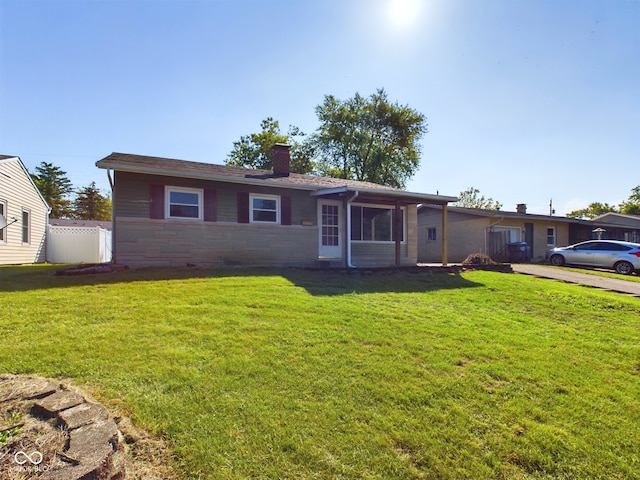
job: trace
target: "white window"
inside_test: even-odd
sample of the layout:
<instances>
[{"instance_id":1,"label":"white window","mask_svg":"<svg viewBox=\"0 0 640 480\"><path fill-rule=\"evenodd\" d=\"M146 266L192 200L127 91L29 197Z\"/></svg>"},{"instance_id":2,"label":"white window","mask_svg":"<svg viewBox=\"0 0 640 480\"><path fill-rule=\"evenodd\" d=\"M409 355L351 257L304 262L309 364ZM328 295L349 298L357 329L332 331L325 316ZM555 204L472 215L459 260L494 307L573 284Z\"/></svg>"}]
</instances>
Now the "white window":
<instances>
[{"instance_id":1,"label":"white window","mask_svg":"<svg viewBox=\"0 0 640 480\"><path fill-rule=\"evenodd\" d=\"M250 219L251 223L271 223L280 224L280 197L271 195L251 194L250 197Z\"/></svg>"},{"instance_id":2,"label":"white window","mask_svg":"<svg viewBox=\"0 0 640 480\"><path fill-rule=\"evenodd\" d=\"M166 186L166 218L175 218L201 220L203 219L203 191L199 189Z\"/></svg>"},{"instance_id":3,"label":"white window","mask_svg":"<svg viewBox=\"0 0 640 480\"><path fill-rule=\"evenodd\" d=\"M30 220L31 218L30 211L26 209L22 209L22 244L30 244L30 233L31 229Z\"/></svg>"},{"instance_id":4,"label":"white window","mask_svg":"<svg viewBox=\"0 0 640 480\"><path fill-rule=\"evenodd\" d=\"M7 214L7 204L5 200L0 200L0 215L4 216L6 221L9 222L9 219L6 218ZM6 235L7 227L0 229L0 243L6 243L6 239L7 237Z\"/></svg>"},{"instance_id":5,"label":"white window","mask_svg":"<svg viewBox=\"0 0 640 480\"><path fill-rule=\"evenodd\" d=\"M556 231L555 227L548 227L547 230L547 236L546 234L547 240L547 246L555 246L556 244Z\"/></svg>"},{"instance_id":6,"label":"white window","mask_svg":"<svg viewBox=\"0 0 640 480\"><path fill-rule=\"evenodd\" d=\"M394 242L396 239L396 233L399 233L400 241L404 243L405 217L405 208L401 208L400 213L400 217L401 228L399 232L395 232L395 207L387 206L351 205L351 241L384 242Z\"/></svg>"},{"instance_id":7,"label":"white window","mask_svg":"<svg viewBox=\"0 0 640 480\"><path fill-rule=\"evenodd\" d=\"M339 246L340 234L340 209L339 205L333 204L322 204L321 207L322 211L321 238L321 246Z\"/></svg>"},{"instance_id":8,"label":"white window","mask_svg":"<svg viewBox=\"0 0 640 480\"><path fill-rule=\"evenodd\" d=\"M437 239L437 231L435 227L428 227L427 230L427 241L430 242L435 242Z\"/></svg>"}]
</instances>

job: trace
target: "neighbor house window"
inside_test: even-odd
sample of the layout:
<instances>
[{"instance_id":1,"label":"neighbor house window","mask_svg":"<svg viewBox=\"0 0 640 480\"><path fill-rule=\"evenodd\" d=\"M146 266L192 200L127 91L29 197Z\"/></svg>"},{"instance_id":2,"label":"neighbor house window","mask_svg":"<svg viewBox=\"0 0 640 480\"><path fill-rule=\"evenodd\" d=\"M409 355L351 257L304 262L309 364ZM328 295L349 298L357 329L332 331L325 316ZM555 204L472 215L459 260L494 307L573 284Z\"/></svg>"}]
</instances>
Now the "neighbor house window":
<instances>
[{"instance_id":1,"label":"neighbor house window","mask_svg":"<svg viewBox=\"0 0 640 480\"><path fill-rule=\"evenodd\" d=\"M404 241L404 208L400 210L400 221L401 227L398 233L395 230L395 208L390 206L367 206L351 205L351 240L359 241L391 242L396 240L396 233L399 235L400 241Z\"/></svg>"},{"instance_id":2,"label":"neighbor house window","mask_svg":"<svg viewBox=\"0 0 640 480\"><path fill-rule=\"evenodd\" d=\"M31 228L30 221L30 210L22 210L22 244L30 244L30 232Z\"/></svg>"},{"instance_id":3,"label":"neighbor house window","mask_svg":"<svg viewBox=\"0 0 640 480\"><path fill-rule=\"evenodd\" d=\"M271 223L280 224L280 197L278 196L254 194L250 194L250 219L251 223Z\"/></svg>"},{"instance_id":4,"label":"neighbor house window","mask_svg":"<svg viewBox=\"0 0 640 480\"><path fill-rule=\"evenodd\" d=\"M427 241L430 242L434 242L437 240L436 229L435 227L431 227L427 228Z\"/></svg>"},{"instance_id":5,"label":"neighbor house window","mask_svg":"<svg viewBox=\"0 0 640 480\"><path fill-rule=\"evenodd\" d=\"M202 220L203 216L203 208L202 204L203 194L201 189L196 189L166 186L167 210L166 218L177 218Z\"/></svg>"},{"instance_id":6,"label":"neighbor house window","mask_svg":"<svg viewBox=\"0 0 640 480\"><path fill-rule=\"evenodd\" d=\"M7 206L6 201L2 200L0 200L0 215L5 217L6 222L10 221L6 218L7 214ZM0 229L0 243L6 243L6 233L7 229L5 225L5 228Z\"/></svg>"},{"instance_id":7,"label":"neighbor house window","mask_svg":"<svg viewBox=\"0 0 640 480\"><path fill-rule=\"evenodd\" d=\"M548 227L547 230L547 246L555 246L556 244L556 231L555 227Z\"/></svg>"}]
</instances>

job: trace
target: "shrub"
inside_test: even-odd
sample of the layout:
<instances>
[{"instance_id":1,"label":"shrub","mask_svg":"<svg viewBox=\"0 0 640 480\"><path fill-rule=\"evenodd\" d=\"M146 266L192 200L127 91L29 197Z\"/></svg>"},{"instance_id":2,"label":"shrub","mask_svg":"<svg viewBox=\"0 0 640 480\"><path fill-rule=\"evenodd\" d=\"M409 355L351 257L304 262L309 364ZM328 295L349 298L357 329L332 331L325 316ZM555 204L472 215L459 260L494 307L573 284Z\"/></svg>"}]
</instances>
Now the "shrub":
<instances>
[{"instance_id":1,"label":"shrub","mask_svg":"<svg viewBox=\"0 0 640 480\"><path fill-rule=\"evenodd\" d=\"M462 263L464 265L496 265L497 263L490 257L482 253L473 253L468 255Z\"/></svg>"}]
</instances>

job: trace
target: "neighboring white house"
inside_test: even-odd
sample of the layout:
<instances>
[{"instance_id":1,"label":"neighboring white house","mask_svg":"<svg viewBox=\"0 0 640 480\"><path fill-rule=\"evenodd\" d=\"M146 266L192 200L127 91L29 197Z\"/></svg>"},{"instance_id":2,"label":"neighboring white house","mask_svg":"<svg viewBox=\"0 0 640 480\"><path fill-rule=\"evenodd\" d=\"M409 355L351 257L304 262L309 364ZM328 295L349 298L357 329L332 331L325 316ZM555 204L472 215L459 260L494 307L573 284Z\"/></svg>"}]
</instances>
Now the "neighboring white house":
<instances>
[{"instance_id":1,"label":"neighboring white house","mask_svg":"<svg viewBox=\"0 0 640 480\"><path fill-rule=\"evenodd\" d=\"M46 262L46 233L50 208L34 183L20 158L16 156L0 155L0 264L20 264Z\"/></svg>"}]
</instances>

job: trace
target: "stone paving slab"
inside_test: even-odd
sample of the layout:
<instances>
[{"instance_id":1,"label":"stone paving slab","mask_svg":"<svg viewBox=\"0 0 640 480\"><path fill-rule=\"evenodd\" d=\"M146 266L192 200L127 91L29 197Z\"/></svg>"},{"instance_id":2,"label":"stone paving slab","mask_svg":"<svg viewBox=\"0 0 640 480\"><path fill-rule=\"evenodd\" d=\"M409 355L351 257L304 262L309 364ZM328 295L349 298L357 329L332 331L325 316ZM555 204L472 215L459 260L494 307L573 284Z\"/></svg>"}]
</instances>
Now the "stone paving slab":
<instances>
[{"instance_id":1,"label":"stone paving slab","mask_svg":"<svg viewBox=\"0 0 640 480\"><path fill-rule=\"evenodd\" d=\"M60 412L58 415L58 423L63 427L69 430L72 430L82 426L96 422L99 420L106 420L108 417L108 412L106 408L101 405L93 403L82 403Z\"/></svg>"},{"instance_id":2,"label":"stone paving slab","mask_svg":"<svg viewBox=\"0 0 640 480\"><path fill-rule=\"evenodd\" d=\"M54 384L43 378L36 377L25 379L17 379L13 377L3 377L0 381L0 402L10 401L15 399L22 398L32 399L41 398L51 394L58 390L58 385Z\"/></svg>"},{"instance_id":3,"label":"stone paving slab","mask_svg":"<svg viewBox=\"0 0 640 480\"><path fill-rule=\"evenodd\" d=\"M56 415L57 413L69 408L79 405L84 402L84 398L82 396L70 391L56 391L56 392L35 402L33 407L36 414L41 416L52 417Z\"/></svg>"},{"instance_id":4,"label":"stone paving slab","mask_svg":"<svg viewBox=\"0 0 640 480\"><path fill-rule=\"evenodd\" d=\"M47 480L124 480L126 473L126 462L121 434L114 420L110 418L107 409L99 404L87 402L83 396L61 385L57 385L39 377L21 377L3 374L0 378L0 403L10 402L14 406L18 403L30 413L31 421L53 423L64 426L67 438L66 446L40 454L44 463L38 462L37 467L46 466L38 477ZM0 471L0 478L4 477Z\"/></svg>"},{"instance_id":5,"label":"stone paving slab","mask_svg":"<svg viewBox=\"0 0 640 480\"><path fill-rule=\"evenodd\" d=\"M47 471L41 478L48 480L85 480L102 479L115 480L116 477L111 474L111 470L113 462L113 450L107 445L100 445L94 449L93 454L89 457L82 457L82 460L75 464L62 469Z\"/></svg>"},{"instance_id":6,"label":"stone paving slab","mask_svg":"<svg viewBox=\"0 0 640 480\"><path fill-rule=\"evenodd\" d=\"M69 443L68 454L75 458L84 454L92 454L95 445L101 445L105 444L112 445L113 450L117 449L118 439L118 430L116 424L111 420L97 420L96 422L80 427L69 432Z\"/></svg>"}]
</instances>

